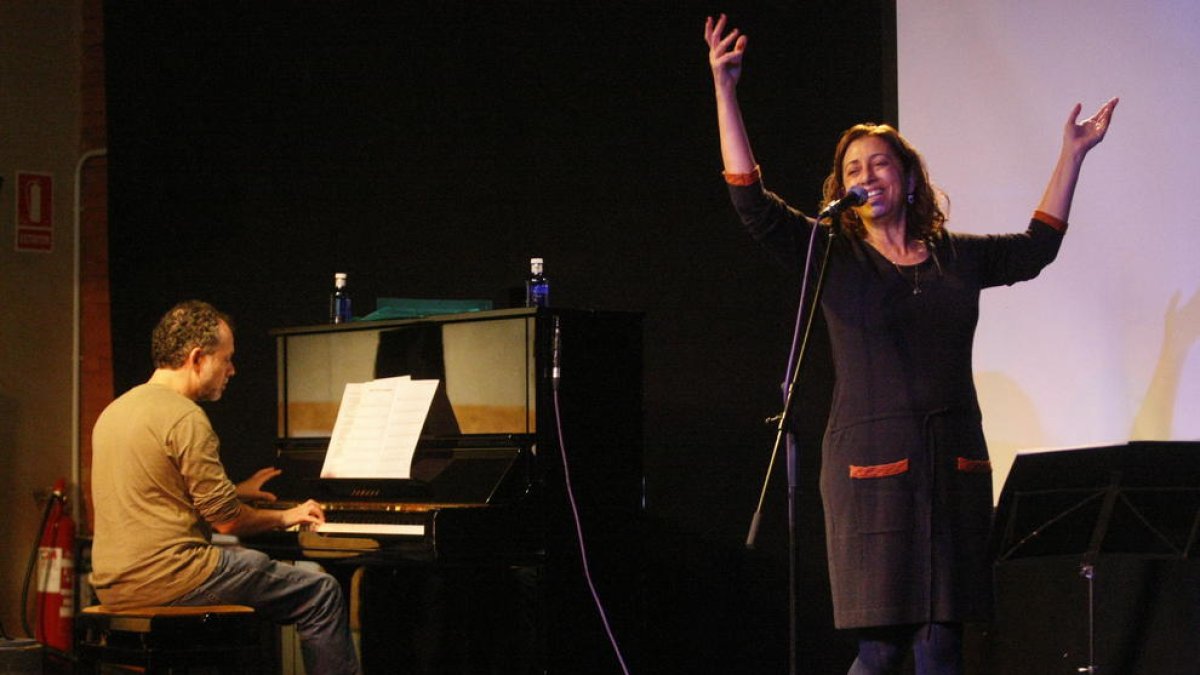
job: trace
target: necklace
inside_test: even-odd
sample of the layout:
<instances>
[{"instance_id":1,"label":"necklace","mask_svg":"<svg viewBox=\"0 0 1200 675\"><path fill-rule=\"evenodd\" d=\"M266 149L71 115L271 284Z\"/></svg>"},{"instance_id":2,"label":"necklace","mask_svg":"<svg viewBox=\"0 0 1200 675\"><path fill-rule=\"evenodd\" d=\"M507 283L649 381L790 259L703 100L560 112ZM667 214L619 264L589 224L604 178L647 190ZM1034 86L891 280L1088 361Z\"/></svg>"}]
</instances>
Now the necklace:
<instances>
[{"instance_id":1,"label":"necklace","mask_svg":"<svg viewBox=\"0 0 1200 675\"><path fill-rule=\"evenodd\" d=\"M914 264L903 266L890 256L886 254L882 248L874 242L868 240L872 247L886 260L891 264L898 274L912 289L912 295L918 295L922 293L922 289L920 283L920 266L925 261L920 261ZM924 251L925 247L924 242L918 240L913 243ZM911 267L913 271L911 280L905 271L906 267Z\"/></svg>"},{"instance_id":2,"label":"necklace","mask_svg":"<svg viewBox=\"0 0 1200 675\"><path fill-rule=\"evenodd\" d=\"M920 268L920 264L913 265L913 278L910 280L900 265L894 261L889 259L899 276L907 282L912 288L912 295L918 295L922 293L919 276Z\"/></svg>"},{"instance_id":3,"label":"necklace","mask_svg":"<svg viewBox=\"0 0 1200 675\"><path fill-rule=\"evenodd\" d=\"M885 252L881 246L868 239L868 243L874 248L879 255L890 263L898 274L912 289L912 295L918 295L922 293L920 281L920 268L924 261L923 259L914 264L903 266ZM926 249L926 243L920 240L912 242L923 251ZM906 267L911 267L913 272L911 280L905 271ZM927 255L925 259L929 259Z\"/></svg>"}]
</instances>

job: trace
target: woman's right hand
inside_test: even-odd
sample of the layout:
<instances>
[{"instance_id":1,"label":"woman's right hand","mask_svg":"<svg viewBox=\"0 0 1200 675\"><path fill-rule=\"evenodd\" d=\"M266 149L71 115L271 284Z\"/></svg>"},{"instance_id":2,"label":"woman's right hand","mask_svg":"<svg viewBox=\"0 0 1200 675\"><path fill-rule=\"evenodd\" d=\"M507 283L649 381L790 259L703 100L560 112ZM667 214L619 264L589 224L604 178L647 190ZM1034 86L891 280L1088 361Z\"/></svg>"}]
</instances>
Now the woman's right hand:
<instances>
[{"instance_id":1,"label":"woman's right hand","mask_svg":"<svg viewBox=\"0 0 1200 675\"><path fill-rule=\"evenodd\" d=\"M704 30L705 39L709 46L709 62L713 72L714 84L718 89L735 89L740 78L742 67L742 59L747 42L747 37L734 28L724 35L727 25L727 16L723 13L715 22L711 17L707 17Z\"/></svg>"},{"instance_id":2,"label":"woman's right hand","mask_svg":"<svg viewBox=\"0 0 1200 675\"><path fill-rule=\"evenodd\" d=\"M737 98L736 88L742 70L742 59L748 39L734 28L724 35L727 25L727 17L723 14L715 21L709 16L705 24L705 39L709 46L709 61L713 72L717 113L724 172L727 180L732 176L757 176L757 166L749 142Z\"/></svg>"}]
</instances>

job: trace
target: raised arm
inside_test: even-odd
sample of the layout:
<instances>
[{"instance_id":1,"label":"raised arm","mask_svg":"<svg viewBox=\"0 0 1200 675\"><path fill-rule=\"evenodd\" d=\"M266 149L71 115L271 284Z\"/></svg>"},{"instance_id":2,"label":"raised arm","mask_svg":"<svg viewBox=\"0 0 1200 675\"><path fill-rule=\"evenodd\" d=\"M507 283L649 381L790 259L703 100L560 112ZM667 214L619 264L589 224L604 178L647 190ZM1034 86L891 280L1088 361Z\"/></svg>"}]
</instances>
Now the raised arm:
<instances>
[{"instance_id":1,"label":"raised arm","mask_svg":"<svg viewBox=\"0 0 1200 675\"><path fill-rule=\"evenodd\" d=\"M1106 103L1091 117L1081 122L1076 122L1081 110L1081 104L1076 104L1070 113L1064 129L1063 142L1059 157L1037 209L1064 222L1068 221L1071 204L1083 161L1087 153L1104 138L1118 100L1114 98Z\"/></svg>"},{"instance_id":2,"label":"raised arm","mask_svg":"<svg viewBox=\"0 0 1200 675\"><path fill-rule=\"evenodd\" d=\"M711 16L706 19L704 35L709 48L709 62L713 73L722 158L726 175L746 175L755 172L756 164L745 128L737 98L736 88L741 74L743 56L748 39L735 28L726 33L727 17L723 14L714 22Z\"/></svg>"}]
</instances>

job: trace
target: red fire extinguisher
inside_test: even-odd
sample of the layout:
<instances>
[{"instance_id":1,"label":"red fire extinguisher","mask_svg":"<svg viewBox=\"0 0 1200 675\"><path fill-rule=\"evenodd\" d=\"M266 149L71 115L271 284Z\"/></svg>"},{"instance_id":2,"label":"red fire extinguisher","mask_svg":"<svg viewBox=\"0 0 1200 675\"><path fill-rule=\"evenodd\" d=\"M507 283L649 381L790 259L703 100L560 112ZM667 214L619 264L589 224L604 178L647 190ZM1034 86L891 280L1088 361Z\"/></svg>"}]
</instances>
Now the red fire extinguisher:
<instances>
[{"instance_id":1,"label":"red fire extinguisher","mask_svg":"<svg viewBox=\"0 0 1200 675\"><path fill-rule=\"evenodd\" d=\"M36 639L45 645L63 651L70 651L73 640L74 590L75 583L74 554L75 525L68 511L64 479L59 479L54 487L38 551L37 570L37 610Z\"/></svg>"}]
</instances>

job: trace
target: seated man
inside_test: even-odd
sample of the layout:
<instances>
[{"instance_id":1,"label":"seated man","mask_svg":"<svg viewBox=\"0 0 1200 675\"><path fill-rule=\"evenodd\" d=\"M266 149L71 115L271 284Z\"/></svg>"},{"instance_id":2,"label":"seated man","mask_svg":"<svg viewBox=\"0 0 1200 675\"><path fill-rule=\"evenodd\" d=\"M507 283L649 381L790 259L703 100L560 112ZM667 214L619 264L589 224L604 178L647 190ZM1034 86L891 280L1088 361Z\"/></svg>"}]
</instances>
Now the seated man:
<instances>
[{"instance_id":1,"label":"seated man","mask_svg":"<svg viewBox=\"0 0 1200 675\"><path fill-rule=\"evenodd\" d=\"M212 531L243 536L277 528L323 523L325 514L312 499L289 510L261 510L242 503L220 460L218 440L205 413L195 402L219 400L233 369L234 342L230 318L204 302L190 301L178 304L161 319L152 335L152 353L155 369L149 380L120 396L103 411L94 427L92 488L95 513L92 580L100 601L113 610L159 605L246 604L274 623L297 625L306 671L314 675L361 672L351 639L341 586L329 575L278 563L260 552L239 547L218 547L211 544ZM254 494L273 471L258 472L243 488L243 494Z\"/></svg>"}]
</instances>

